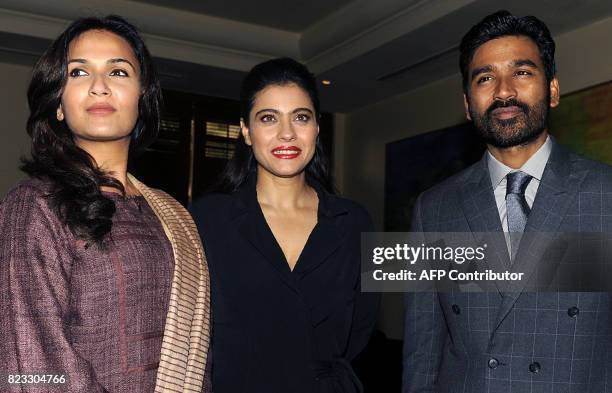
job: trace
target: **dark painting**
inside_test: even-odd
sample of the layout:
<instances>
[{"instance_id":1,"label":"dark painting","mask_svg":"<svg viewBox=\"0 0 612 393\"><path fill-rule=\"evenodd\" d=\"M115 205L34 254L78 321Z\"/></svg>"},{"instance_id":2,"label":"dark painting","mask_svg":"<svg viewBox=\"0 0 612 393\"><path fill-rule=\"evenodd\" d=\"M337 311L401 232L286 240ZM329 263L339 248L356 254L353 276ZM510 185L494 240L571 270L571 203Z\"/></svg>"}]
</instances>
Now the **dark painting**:
<instances>
[{"instance_id":1,"label":"dark painting","mask_svg":"<svg viewBox=\"0 0 612 393\"><path fill-rule=\"evenodd\" d=\"M585 89L563 96L558 107L551 110L549 122L551 134L555 136L558 142L575 152L596 160L612 165L612 81Z\"/></svg>"},{"instance_id":2,"label":"dark painting","mask_svg":"<svg viewBox=\"0 0 612 393\"><path fill-rule=\"evenodd\" d=\"M464 124L443 129L392 142L386 145L385 216L385 231L409 231L413 206L419 194L452 175L458 172L479 160L484 152L485 146L478 136L471 123Z\"/></svg>"}]
</instances>

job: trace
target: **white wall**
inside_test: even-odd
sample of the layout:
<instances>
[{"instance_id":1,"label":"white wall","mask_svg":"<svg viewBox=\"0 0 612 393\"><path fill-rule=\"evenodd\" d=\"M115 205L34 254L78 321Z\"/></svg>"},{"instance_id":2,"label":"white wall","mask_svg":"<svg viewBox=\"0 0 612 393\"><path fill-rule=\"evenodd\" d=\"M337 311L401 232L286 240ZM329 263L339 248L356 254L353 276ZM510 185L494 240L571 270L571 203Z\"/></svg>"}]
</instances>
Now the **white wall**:
<instances>
[{"instance_id":1,"label":"white wall","mask_svg":"<svg viewBox=\"0 0 612 393\"><path fill-rule=\"evenodd\" d=\"M335 163L335 169L341 173L343 195L362 203L370 212L378 229L383 230L384 204L385 147L386 143L434 130L455 125L465 121L459 71L457 74L412 91L369 106L348 114L343 119L345 127L338 131L337 143L344 141L343 155L334 158L342 161ZM612 35L612 17L556 37L558 74L562 94L578 90L604 82L612 80L612 51L608 40ZM379 327L391 337L402 338L402 300L399 294L387 294L384 298Z\"/></svg>"},{"instance_id":2,"label":"white wall","mask_svg":"<svg viewBox=\"0 0 612 393\"><path fill-rule=\"evenodd\" d=\"M26 176L18 170L20 156L29 152L29 138L26 133L25 126L28 114L26 92L30 78L31 68L27 66L0 63L0 110L1 132L2 138L0 144L0 199L17 182Z\"/></svg>"}]
</instances>

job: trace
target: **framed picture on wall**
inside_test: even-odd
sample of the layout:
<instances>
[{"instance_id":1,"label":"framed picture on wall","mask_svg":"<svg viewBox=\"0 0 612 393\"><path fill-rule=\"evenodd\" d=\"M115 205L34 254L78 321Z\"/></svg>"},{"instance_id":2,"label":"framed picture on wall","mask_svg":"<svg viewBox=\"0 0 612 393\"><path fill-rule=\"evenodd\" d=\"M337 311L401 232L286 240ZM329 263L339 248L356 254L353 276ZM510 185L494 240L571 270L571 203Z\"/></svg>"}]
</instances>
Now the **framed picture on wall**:
<instances>
[{"instance_id":1,"label":"framed picture on wall","mask_svg":"<svg viewBox=\"0 0 612 393\"><path fill-rule=\"evenodd\" d=\"M555 136L559 143L577 153L602 162L612 165L612 81L565 95L561 98L559 106L551 111L549 122L551 134Z\"/></svg>"},{"instance_id":2,"label":"framed picture on wall","mask_svg":"<svg viewBox=\"0 0 612 393\"><path fill-rule=\"evenodd\" d=\"M480 159L484 151L485 146L478 137L470 122L389 143L386 147L385 194L385 231L408 231L410 225L412 210L418 195L448 177L462 170Z\"/></svg>"}]
</instances>

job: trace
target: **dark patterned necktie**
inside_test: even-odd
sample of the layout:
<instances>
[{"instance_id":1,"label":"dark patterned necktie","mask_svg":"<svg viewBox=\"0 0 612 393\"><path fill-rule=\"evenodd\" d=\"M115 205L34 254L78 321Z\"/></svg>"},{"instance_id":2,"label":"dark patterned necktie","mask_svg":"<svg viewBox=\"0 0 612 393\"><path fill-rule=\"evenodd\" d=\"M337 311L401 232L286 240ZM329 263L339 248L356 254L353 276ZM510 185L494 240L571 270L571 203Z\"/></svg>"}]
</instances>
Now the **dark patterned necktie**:
<instances>
[{"instance_id":1,"label":"dark patterned necktie","mask_svg":"<svg viewBox=\"0 0 612 393\"><path fill-rule=\"evenodd\" d=\"M508 231L510 232L511 254L511 259L514 260L519 244L522 232L524 231L530 209L525 198L525 191L532 177L524 172L519 171L508 173L506 177L507 179L506 202L507 211Z\"/></svg>"}]
</instances>

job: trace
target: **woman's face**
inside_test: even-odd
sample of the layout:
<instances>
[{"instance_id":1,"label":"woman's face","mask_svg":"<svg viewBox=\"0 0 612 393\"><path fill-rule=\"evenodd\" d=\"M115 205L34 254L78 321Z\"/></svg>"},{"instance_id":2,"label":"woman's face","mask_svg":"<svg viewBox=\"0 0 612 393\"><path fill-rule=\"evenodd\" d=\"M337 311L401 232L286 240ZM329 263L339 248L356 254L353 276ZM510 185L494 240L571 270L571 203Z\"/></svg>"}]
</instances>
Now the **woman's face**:
<instances>
[{"instance_id":1,"label":"woman's face","mask_svg":"<svg viewBox=\"0 0 612 393\"><path fill-rule=\"evenodd\" d=\"M129 138L138 118L138 104L140 95L139 66L132 49L126 40L111 32L100 30L90 30L75 38L69 45L67 78L57 115L59 120L64 119L72 132L77 145L90 142L106 142L125 140L129 143Z\"/></svg>"},{"instance_id":2,"label":"woman's face","mask_svg":"<svg viewBox=\"0 0 612 393\"><path fill-rule=\"evenodd\" d=\"M251 146L258 164L260 173L263 171L277 177L292 177L301 174L314 155L319 128L315 115L315 111L309 96L303 89L295 84L271 85L257 93L254 104L249 115L249 128L242 124L242 130L246 143Z\"/></svg>"}]
</instances>

